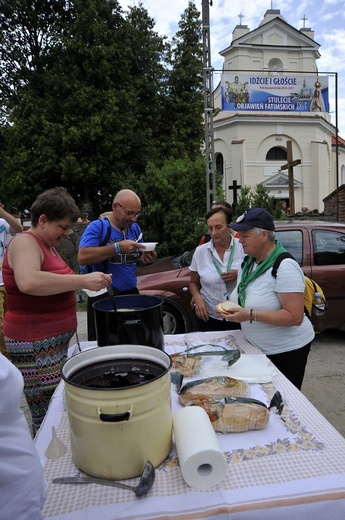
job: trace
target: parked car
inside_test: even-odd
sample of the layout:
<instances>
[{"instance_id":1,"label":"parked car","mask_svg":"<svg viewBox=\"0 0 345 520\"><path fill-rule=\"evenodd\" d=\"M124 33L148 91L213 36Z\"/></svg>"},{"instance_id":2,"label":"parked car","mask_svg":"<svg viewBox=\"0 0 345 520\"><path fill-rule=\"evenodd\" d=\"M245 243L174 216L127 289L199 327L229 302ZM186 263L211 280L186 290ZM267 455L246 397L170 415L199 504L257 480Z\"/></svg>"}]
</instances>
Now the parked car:
<instances>
[{"instance_id":1,"label":"parked car","mask_svg":"<svg viewBox=\"0 0 345 520\"><path fill-rule=\"evenodd\" d=\"M282 221L276 222L276 237L295 258L301 266L305 274L313 279L322 287L328 303L327 318L327 328L345 330L345 224L331 222L317 221L298 220L294 221ZM190 304L191 297L188 287L190 276L189 266L191 262L194 250L159 260L150 266L143 267L138 269L138 286L140 293L160 296L164 299L163 312L164 334L173 334L189 332L193 330L193 314Z\"/></svg>"}]
</instances>

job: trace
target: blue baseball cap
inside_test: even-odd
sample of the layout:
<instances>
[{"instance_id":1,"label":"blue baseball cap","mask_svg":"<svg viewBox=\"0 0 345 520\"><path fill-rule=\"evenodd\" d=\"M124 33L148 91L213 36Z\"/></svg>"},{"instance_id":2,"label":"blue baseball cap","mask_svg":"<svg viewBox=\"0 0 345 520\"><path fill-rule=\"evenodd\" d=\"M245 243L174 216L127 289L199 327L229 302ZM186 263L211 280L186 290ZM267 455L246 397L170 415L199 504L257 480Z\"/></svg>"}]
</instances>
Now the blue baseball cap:
<instances>
[{"instance_id":1,"label":"blue baseball cap","mask_svg":"<svg viewBox=\"0 0 345 520\"><path fill-rule=\"evenodd\" d=\"M257 228L273 231L275 230L274 222L270 213L262 208L250 208L237 218L236 222L232 222L229 227L237 231L245 231L250 229Z\"/></svg>"}]
</instances>

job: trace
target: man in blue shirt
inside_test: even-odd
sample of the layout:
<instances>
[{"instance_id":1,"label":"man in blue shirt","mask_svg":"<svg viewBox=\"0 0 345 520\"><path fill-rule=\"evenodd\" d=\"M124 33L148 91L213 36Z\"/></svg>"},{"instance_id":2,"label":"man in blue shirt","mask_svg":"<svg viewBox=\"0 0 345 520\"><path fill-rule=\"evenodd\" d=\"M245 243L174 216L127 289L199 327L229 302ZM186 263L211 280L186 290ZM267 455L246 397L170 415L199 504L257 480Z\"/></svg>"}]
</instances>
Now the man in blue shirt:
<instances>
[{"instance_id":1,"label":"man in blue shirt","mask_svg":"<svg viewBox=\"0 0 345 520\"><path fill-rule=\"evenodd\" d=\"M137 287L136 266L151 264L156 258L158 254L154 251L148 251L140 252L140 249L144 249L141 230L137 222L141 212L141 200L132 190L125 189L117 192L112 205L112 211L107 218L95 220L88 225L83 234L79 245L78 258L78 264L92 266L92 271L101 271L112 275L112 287L115 295L138 293ZM88 340L91 341L96 339L92 304L100 298L109 297L108 293L88 299Z\"/></svg>"}]
</instances>

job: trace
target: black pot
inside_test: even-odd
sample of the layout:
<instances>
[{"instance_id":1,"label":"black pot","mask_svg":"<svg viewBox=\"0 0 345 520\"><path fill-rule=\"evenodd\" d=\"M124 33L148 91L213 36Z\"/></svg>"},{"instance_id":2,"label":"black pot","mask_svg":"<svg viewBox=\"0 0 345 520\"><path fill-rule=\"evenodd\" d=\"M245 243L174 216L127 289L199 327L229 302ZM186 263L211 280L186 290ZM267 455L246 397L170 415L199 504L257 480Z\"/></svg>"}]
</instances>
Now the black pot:
<instances>
[{"instance_id":1,"label":"black pot","mask_svg":"<svg viewBox=\"0 0 345 520\"><path fill-rule=\"evenodd\" d=\"M124 295L111 297L99 300L93 304L96 330L96 334L98 346L106 346L124 344L150 346L164 351L163 316L162 311L163 299L153 296L136 294L134 295ZM115 301L116 312L115 313L113 297Z\"/></svg>"}]
</instances>

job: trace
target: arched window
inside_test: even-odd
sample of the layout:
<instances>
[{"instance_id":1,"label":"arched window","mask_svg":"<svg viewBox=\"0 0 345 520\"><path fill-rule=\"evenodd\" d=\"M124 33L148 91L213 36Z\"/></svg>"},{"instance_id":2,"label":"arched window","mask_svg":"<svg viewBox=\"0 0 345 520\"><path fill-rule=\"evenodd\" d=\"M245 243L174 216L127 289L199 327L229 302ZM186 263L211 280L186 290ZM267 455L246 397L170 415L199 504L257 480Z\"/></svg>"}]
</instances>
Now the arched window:
<instances>
[{"instance_id":1,"label":"arched window","mask_svg":"<svg viewBox=\"0 0 345 520\"><path fill-rule=\"evenodd\" d=\"M223 155L220 153L218 153L216 159L216 171L220 173L222 176L224 173L224 164Z\"/></svg>"},{"instance_id":2,"label":"arched window","mask_svg":"<svg viewBox=\"0 0 345 520\"><path fill-rule=\"evenodd\" d=\"M279 74L283 69L283 62L278 58L272 58L268 63L268 67L270 75L279 75Z\"/></svg>"},{"instance_id":3,"label":"arched window","mask_svg":"<svg viewBox=\"0 0 345 520\"><path fill-rule=\"evenodd\" d=\"M266 160L269 161L286 161L287 159L287 153L285 149L281 147L273 147L267 152L266 156Z\"/></svg>"}]
</instances>

